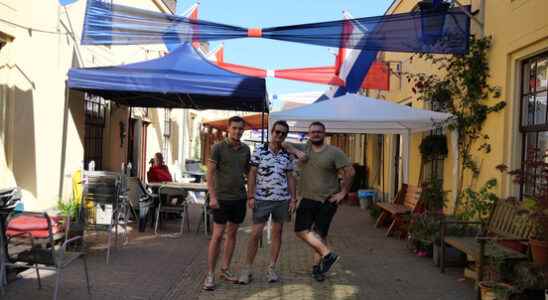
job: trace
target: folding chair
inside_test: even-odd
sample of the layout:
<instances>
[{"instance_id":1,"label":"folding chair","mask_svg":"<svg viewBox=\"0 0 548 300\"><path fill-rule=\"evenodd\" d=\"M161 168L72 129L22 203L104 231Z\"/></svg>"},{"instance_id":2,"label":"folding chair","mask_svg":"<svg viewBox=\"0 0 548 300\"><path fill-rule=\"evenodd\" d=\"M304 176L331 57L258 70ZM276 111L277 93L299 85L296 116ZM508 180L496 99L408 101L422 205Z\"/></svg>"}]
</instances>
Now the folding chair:
<instances>
[{"instance_id":1,"label":"folding chair","mask_svg":"<svg viewBox=\"0 0 548 300\"><path fill-rule=\"evenodd\" d=\"M188 209L188 203L186 200L188 192L181 189L176 189L176 194L171 194L167 191L173 191L174 189L172 188L160 186L158 190L159 199L157 208L156 209L155 234L157 234L160 218L160 213L175 213L180 215L181 219L179 232L175 235L182 235L184 228L185 222L187 226L187 230L190 230L189 218ZM168 198L172 195L177 195L177 197L181 197L181 203L173 205L169 203L170 199ZM166 195L164 204L162 199L162 195Z\"/></svg>"},{"instance_id":2,"label":"folding chair","mask_svg":"<svg viewBox=\"0 0 548 300\"><path fill-rule=\"evenodd\" d=\"M83 177L84 189L78 223L82 232L86 229L94 231L107 231L108 236L106 262L108 265L110 256L113 231L114 228L115 246L117 246L118 240L118 227L121 217L125 240L124 244L128 242L127 217L128 210L127 187L126 177L114 172L98 171L85 171Z\"/></svg>"},{"instance_id":3,"label":"folding chair","mask_svg":"<svg viewBox=\"0 0 548 300\"><path fill-rule=\"evenodd\" d=\"M6 272L6 267L4 263L6 261L7 251L7 239L5 234L6 228L6 221L8 217L13 211L18 203L21 199L19 188L13 188L0 189L0 292L3 293L3 287L7 285Z\"/></svg>"},{"instance_id":4,"label":"folding chair","mask_svg":"<svg viewBox=\"0 0 548 300\"><path fill-rule=\"evenodd\" d=\"M80 235L69 237L71 223L70 218L62 219L53 219L46 213L32 213L26 212L10 216L6 233L8 237L8 243L13 243L17 247L26 246L25 249L13 255L7 254L8 260L5 265L9 266L29 268L35 269L38 282L38 288L42 287L41 279L39 270L51 270L56 272L56 278L53 299L57 299L62 272L66 267L78 258L82 259L83 263L88 294L91 293L85 249L83 242L83 237ZM81 241L81 249L78 251L67 251L67 246L77 241ZM5 280L4 275L0 274L0 282ZM61 245L58 244L62 241Z\"/></svg>"},{"instance_id":5,"label":"folding chair","mask_svg":"<svg viewBox=\"0 0 548 300\"><path fill-rule=\"evenodd\" d=\"M140 232L144 232L146 227L146 223L150 216L152 220L151 223L153 227L154 223L154 217L152 213L151 208L155 207L158 202L158 195L150 192L144 185L139 178L135 177L128 177L128 193L129 203L134 207L139 207L138 226Z\"/></svg>"}]
</instances>

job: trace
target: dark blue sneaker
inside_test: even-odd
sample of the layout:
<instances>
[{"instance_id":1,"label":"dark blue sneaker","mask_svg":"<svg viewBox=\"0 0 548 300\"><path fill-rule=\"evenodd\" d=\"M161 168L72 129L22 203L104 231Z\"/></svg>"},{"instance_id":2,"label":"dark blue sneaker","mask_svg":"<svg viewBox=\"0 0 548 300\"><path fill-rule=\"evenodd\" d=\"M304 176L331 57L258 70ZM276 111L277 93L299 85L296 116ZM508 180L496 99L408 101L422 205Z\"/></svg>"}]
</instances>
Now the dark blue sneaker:
<instances>
[{"instance_id":1,"label":"dark blue sneaker","mask_svg":"<svg viewBox=\"0 0 548 300\"><path fill-rule=\"evenodd\" d=\"M333 266L337 263L340 257L336 254L334 252L330 252L320 260L320 273L324 274L328 273Z\"/></svg>"},{"instance_id":2,"label":"dark blue sneaker","mask_svg":"<svg viewBox=\"0 0 548 300\"><path fill-rule=\"evenodd\" d=\"M320 271L320 266L318 265L314 265L312 271L312 276L316 281L321 282L325 280L325 276Z\"/></svg>"}]
</instances>

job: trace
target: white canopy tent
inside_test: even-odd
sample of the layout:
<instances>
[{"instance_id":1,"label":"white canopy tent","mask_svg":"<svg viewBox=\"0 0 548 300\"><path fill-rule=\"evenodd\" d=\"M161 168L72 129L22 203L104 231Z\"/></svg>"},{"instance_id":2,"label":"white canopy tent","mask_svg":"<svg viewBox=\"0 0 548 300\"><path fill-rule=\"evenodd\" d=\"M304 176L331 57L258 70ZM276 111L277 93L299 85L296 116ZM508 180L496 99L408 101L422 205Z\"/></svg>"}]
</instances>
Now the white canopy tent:
<instances>
[{"instance_id":1,"label":"white canopy tent","mask_svg":"<svg viewBox=\"0 0 548 300\"><path fill-rule=\"evenodd\" d=\"M336 133L361 133L384 134L401 134L403 138L403 182L408 184L410 137L412 133L428 131L435 128L452 117L452 114L431 111L412 107L383 100L375 99L355 94L348 94L335 98L288 110L269 113L269 127L277 120L286 120L290 126L290 131L306 132L310 123L319 121L325 124L327 132ZM453 154L456 147L456 138L452 138Z\"/></svg>"},{"instance_id":2,"label":"white canopy tent","mask_svg":"<svg viewBox=\"0 0 548 300\"><path fill-rule=\"evenodd\" d=\"M288 110L270 113L270 125L277 120L287 120L291 131L307 132L310 122L319 121L325 124L328 132L335 133L367 133L390 134L403 134L427 131L432 129L451 117L451 114L420 109L383 100L375 99L355 94L347 94L342 96Z\"/></svg>"}]
</instances>

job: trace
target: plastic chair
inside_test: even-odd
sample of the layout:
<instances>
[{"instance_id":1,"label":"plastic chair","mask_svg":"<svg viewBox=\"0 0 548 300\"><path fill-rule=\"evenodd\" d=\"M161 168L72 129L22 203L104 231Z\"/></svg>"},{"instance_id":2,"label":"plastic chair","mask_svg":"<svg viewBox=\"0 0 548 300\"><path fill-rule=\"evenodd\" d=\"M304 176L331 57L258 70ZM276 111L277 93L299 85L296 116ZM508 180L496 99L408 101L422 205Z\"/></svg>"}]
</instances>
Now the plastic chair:
<instances>
[{"instance_id":1,"label":"plastic chair","mask_svg":"<svg viewBox=\"0 0 548 300\"><path fill-rule=\"evenodd\" d=\"M201 225L203 224L204 228L204 233L207 237L208 236L211 230L211 209L209 206L209 195L207 192L204 198L194 197L195 201L195 203L202 205L202 213L196 230L197 234L201 229Z\"/></svg>"}]
</instances>

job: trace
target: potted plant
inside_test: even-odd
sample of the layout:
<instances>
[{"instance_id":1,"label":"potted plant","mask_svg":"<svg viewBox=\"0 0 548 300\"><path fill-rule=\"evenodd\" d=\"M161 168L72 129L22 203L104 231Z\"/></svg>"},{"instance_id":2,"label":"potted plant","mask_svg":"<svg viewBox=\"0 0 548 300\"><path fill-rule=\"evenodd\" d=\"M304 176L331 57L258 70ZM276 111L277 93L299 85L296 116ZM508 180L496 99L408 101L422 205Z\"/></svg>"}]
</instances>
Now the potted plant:
<instances>
[{"instance_id":1,"label":"potted plant","mask_svg":"<svg viewBox=\"0 0 548 300\"><path fill-rule=\"evenodd\" d=\"M74 236L81 235L83 230L83 228L76 226L78 222L78 218L80 209L80 202L75 200L71 198L68 202L64 202L61 200L58 201L57 208L59 211L59 215L63 217L65 223L67 219L70 219L70 224L71 224L69 229L68 236L70 238Z\"/></svg>"},{"instance_id":2,"label":"potted plant","mask_svg":"<svg viewBox=\"0 0 548 300\"><path fill-rule=\"evenodd\" d=\"M538 265L544 266L548 265L548 165L545 161L548 156L548 149L542 150L538 148L528 148L525 161L521 169L511 171L507 173L513 177L514 182L524 186L523 199L522 204L523 212L529 214L531 218L535 223L535 229L530 238L530 244L533 261ZM501 172L505 172L507 168L504 164L497 167Z\"/></svg>"},{"instance_id":3,"label":"potted plant","mask_svg":"<svg viewBox=\"0 0 548 300\"><path fill-rule=\"evenodd\" d=\"M419 147L421 154L424 159L431 159L439 157L445 158L448 154L447 139L445 135L428 135L422 139L421 143Z\"/></svg>"},{"instance_id":4,"label":"potted plant","mask_svg":"<svg viewBox=\"0 0 548 300\"><path fill-rule=\"evenodd\" d=\"M479 284L481 296L481 300L501 300L508 299L514 292L514 287L506 283L493 281L480 281Z\"/></svg>"},{"instance_id":5,"label":"potted plant","mask_svg":"<svg viewBox=\"0 0 548 300\"><path fill-rule=\"evenodd\" d=\"M408 235L408 241L411 249L419 256L426 256L431 257L433 254L433 245L436 238L439 234L441 215L425 211L425 212L412 215L409 222Z\"/></svg>"},{"instance_id":6,"label":"potted plant","mask_svg":"<svg viewBox=\"0 0 548 300\"><path fill-rule=\"evenodd\" d=\"M545 299L545 290L548 289L548 273L545 272L544 268L533 264L529 262L520 262L514 267L514 271L512 284L516 289L516 291L524 297L517 299Z\"/></svg>"},{"instance_id":7,"label":"potted plant","mask_svg":"<svg viewBox=\"0 0 548 300\"><path fill-rule=\"evenodd\" d=\"M548 265L548 208L545 208L542 204L543 200L532 197L528 197L524 200L523 205L529 212L536 224L534 233L530 239L529 243L533 260L534 263L540 266L544 266Z\"/></svg>"}]
</instances>

